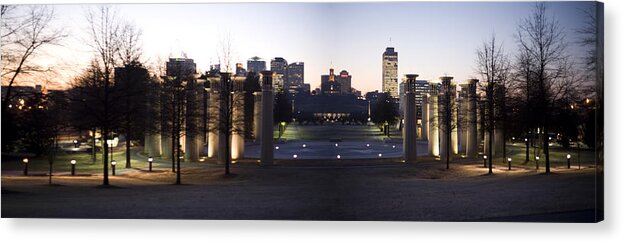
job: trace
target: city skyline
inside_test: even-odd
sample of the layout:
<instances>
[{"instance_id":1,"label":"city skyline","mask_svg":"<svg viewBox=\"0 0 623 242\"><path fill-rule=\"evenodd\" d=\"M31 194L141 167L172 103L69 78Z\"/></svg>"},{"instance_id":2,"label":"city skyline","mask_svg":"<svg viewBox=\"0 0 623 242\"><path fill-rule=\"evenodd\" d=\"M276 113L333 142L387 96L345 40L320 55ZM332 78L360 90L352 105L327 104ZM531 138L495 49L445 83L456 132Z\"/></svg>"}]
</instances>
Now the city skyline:
<instances>
[{"instance_id":1,"label":"city skyline","mask_svg":"<svg viewBox=\"0 0 623 242\"><path fill-rule=\"evenodd\" d=\"M450 75L455 77L455 81L461 83L470 78L477 78L474 69L476 56L475 50L494 33L503 44L506 51L512 58L516 47L514 35L521 19L529 14L535 4L529 2L481 3L412 2L408 3L263 3L229 4L116 4L119 16L134 23L142 30L143 60L152 66L160 59L160 66L169 57L179 56L182 52L196 61L198 71L208 71L211 64L218 64L217 49L221 40L229 38L234 51L232 63L244 63L253 56L258 56L268 62L276 57L282 57L289 62L305 62L305 83L309 83L312 90L320 86L321 76L332 66L347 70L353 75L352 86L364 93L382 89L382 62L380 57L386 47L394 47L400 54L398 73L398 83L409 73L418 73L421 79L436 81L439 76ZM67 28L69 36L60 47L48 47L46 57L36 60L45 67L59 71L61 75L49 81L65 85L89 64L92 54L83 40L88 39L84 15L90 5L53 5L57 14L56 24ZM583 56L583 50L574 42L577 37L574 29L584 26L579 17L582 10L592 6L592 2L563 3L548 2L549 11L565 29L572 57L577 60Z\"/></svg>"}]
</instances>

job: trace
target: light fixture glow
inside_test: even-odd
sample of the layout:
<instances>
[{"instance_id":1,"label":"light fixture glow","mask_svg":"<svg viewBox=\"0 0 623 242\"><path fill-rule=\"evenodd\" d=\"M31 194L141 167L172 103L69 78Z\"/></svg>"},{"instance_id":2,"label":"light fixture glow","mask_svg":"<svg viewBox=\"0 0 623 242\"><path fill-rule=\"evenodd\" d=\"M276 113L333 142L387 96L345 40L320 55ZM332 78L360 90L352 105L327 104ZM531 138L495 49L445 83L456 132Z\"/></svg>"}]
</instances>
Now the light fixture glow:
<instances>
[{"instance_id":1,"label":"light fixture glow","mask_svg":"<svg viewBox=\"0 0 623 242\"><path fill-rule=\"evenodd\" d=\"M77 164L76 163L76 160L74 159L73 159L69 162L73 165Z\"/></svg>"},{"instance_id":2,"label":"light fixture glow","mask_svg":"<svg viewBox=\"0 0 623 242\"><path fill-rule=\"evenodd\" d=\"M28 163L29 162L28 158L23 158L22 162L24 163Z\"/></svg>"},{"instance_id":3,"label":"light fixture glow","mask_svg":"<svg viewBox=\"0 0 623 242\"><path fill-rule=\"evenodd\" d=\"M296 154L294 154L293 157L295 159L297 159L298 155Z\"/></svg>"},{"instance_id":4,"label":"light fixture glow","mask_svg":"<svg viewBox=\"0 0 623 242\"><path fill-rule=\"evenodd\" d=\"M341 159L341 155L337 155L337 159Z\"/></svg>"}]
</instances>

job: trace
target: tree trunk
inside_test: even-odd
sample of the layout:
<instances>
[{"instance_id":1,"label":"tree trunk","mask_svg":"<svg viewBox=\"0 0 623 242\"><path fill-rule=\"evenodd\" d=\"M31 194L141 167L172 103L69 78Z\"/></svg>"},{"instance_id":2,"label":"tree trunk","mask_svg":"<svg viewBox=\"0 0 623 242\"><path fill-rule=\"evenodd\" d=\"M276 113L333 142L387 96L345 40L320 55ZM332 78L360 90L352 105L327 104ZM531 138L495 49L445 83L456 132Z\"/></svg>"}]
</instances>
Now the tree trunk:
<instances>
[{"instance_id":1,"label":"tree trunk","mask_svg":"<svg viewBox=\"0 0 623 242\"><path fill-rule=\"evenodd\" d=\"M131 151L130 134L131 136L130 126L129 124L126 124L126 146L126 168L131 168ZM125 120L128 121L130 120Z\"/></svg>"},{"instance_id":2,"label":"tree trunk","mask_svg":"<svg viewBox=\"0 0 623 242\"><path fill-rule=\"evenodd\" d=\"M93 128L92 131L92 162L94 165L97 159L96 144L96 140L95 136L96 132L96 128Z\"/></svg>"}]
</instances>

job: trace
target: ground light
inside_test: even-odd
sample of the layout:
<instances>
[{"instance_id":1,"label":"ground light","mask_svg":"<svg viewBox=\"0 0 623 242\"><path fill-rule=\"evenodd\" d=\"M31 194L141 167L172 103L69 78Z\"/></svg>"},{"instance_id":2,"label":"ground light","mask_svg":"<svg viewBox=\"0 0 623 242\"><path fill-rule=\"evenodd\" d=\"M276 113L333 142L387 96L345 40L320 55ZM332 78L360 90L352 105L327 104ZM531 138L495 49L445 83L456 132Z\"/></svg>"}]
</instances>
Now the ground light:
<instances>
[{"instance_id":1,"label":"ground light","mask_svg":"<svg viewBox=\"0 0 623 242\"><path fill-rule=\"evenodd\" d=\"M391 145L393 146L391 147L395 149L397 147L395 145Z\"/></svg>"},{"instance_id":2,"label":"ground light","mask_svg":"<svg viewBox=\"0 0 623 242\"><path fill-rule=\"evenodd\" d=\"M378 156L381 157L382 157L382 153L379 153Z\"/></svg>"},{"instance_id":3,"label":"ground light","mask_svg":"<svg viewBox=\"0 0 623 242\"><path fill-rule=\"evenodd\" d=\"M338 143L337 144L336 142L335 147L338 147Z\"/></svg>"},{"instance_id":4,"label":"ground light","mask_svg":"<svg viewBox=\"0 0 623 242\"><path fill-rule=\"evenodd\" d=\"M296 154L294 154L293 157L295 159L297 159L298 155Z\"/></svg>"},{"instance_id":5,"label":"ground light","mask_svg":"<svg viewBox=\"0 0 623 242\"><path fill-rule=\"evenodd\" d=\"M75 169L76 161L77 160L73 159L70 161L71 167L71 175L74 176L75 174Z\"/></svg>"},{"instance_id":6,"label":"ground light","mask_svg":"<svg viewBox=\"0 0 623 242\"><path fill-rule=\"evenodd\" d=\"M536 169L539 170L539 163L540 157L538 156L535 157L536 161Z\"/></svg>"},{"instance_id":7,"label":"ground light","mask_svg":"<svg viewBox=\"0 0 623 242\"><path fill-rule=\"evenodd\" d=\"M78 148L78 140L73 140L74 146L74 148Z\"/></svg>"},{"instance_id":8,"label":"ground light","mask_svg":"<svg viewBox=\"0 0 623 242\"><path fill-rule=\"evenodd\" d=\"M302 144L302 148L306 148L307 147L306 144Z\"/></svg>"},{"instance_id":9,"label":"ground light","mask_svg":"<svg viewBox=\"0 0 623 242\"><path fill-rule=\"evenodd\" d=\"M512 158L510 157L507 158L508 164L508 170L512 170L511 169Z\"/></svg>"},{"instance_id":10,"label":"ground light","mask_svg":"<svg viewBox=\"0 0 623 242\"><path fill-rule=\"evenodd\" d=\"M370 146L369 142L367 145L366 143L366 147L370 147Z\"/></svg>"},{"instance_id":11,"label":"ground light","mask_svg":"<svg viewBox=\"0 0 623 242\"><path fill-rule=\"evenodd\" d=\"M483 162L485 169L487 166L487 162L486 164L487 160L487 155L484 155L483 158Z\"/></svg>"},{"instance_id":12,"label":"ground light","mask_svg":"<svg viewBox=\"0 0 623 242\"><path fill-rule=\"evenodd\" d=\"M568 165L568 169L570 169L570 163L571 155L569 154L566 155Z\"/></svg>"},{"instance_id":13,"label":"ground light","mask_svg":"<svg viewBox=\"0 0 623 242\"><path fill-rule=\"evenodd\" d=\"M276 146L275 149L278 150L279 150L279 146Z\"/></svg>"},{"instance_id":14,"label":"ground light","mask_svg":"<svg viewBox=\"0 0 623 242\"><path fill-rule=\"evenodd\" d=\"M28 175L28 162L29 162L28 158L23 158L22 162L24 163L24 169L23 173L25 177L26 176Z\"/></svg>"},{"instance_id":15,"label":"ground light","mask_svg":"<svg viewBox=\"0 0 623 242\"><path fill-rule=\"evenodd\" d=\"M115 171L116 161L114 160L113 159L111 163L112 169L112 175L115 176Z\"/></svg>"},{"instance_id":16,"label":"ground light","mask_svg":"<svg viewBox=\"0 0 623 242\"><path fill-rule=\"evenodd\" d=\"M152 167L153 157L149 157L148 159L149 165L149 171L151 172L152 171Z\"/></svg>"},{"instance_id":17,"label":"ground light","mask_svg":"<svg viewBox=\"0 0 623 242\"><path fill-rule=\"evenodd\" d=\"M341 159L341 155L338 154L337 157L337 159Z\"/></svg>"}]
</instances>

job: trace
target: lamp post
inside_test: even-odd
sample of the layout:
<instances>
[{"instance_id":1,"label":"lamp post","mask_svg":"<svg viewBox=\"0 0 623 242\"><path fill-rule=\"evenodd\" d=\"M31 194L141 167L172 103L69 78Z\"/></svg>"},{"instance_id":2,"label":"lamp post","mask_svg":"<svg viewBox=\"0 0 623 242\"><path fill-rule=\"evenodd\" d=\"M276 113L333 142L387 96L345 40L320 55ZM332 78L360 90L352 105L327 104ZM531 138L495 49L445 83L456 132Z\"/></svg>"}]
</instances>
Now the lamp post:
<instances>
[{"instance_id":1,"label":"lamp post","mask_svg":"<svg viewBox=\"0 0 623 242\"><path fill-rule=\"evenodd\" d=\"M73 159L70 161L71 165L71 175L74 176L75 174L75 169L76 161L77 160Z\"/></svg>"},{"instance_id":2,"label":"lamp post","mask_svg":"<svg viewBox=\"0 0 623 242\"><path fill-rule=\"evenodd\" d=\"M115 171L116 161L114 160L113 159L111 163L112 171L112 175L115 176Z\"/></svg>"},{"instance_id":3,"label":"lamp post","mask_svg":"<svg viewBox=\"0 0 623 242\"><path fill-rule=\"evenodd\" d=\"M570 162L571 156L572 155L568 154L566 156L567 159L568 169L570 169Z\"/></svg>"},{"instance_id":4,"label":"lamp post","mask_svg":"<svg viewBox=\"0 0 623 242\"><path fill-rule=\"evenodd\" d=\"M24 169L23 173L25 177L26 176L28 175L28 162L29 162L28 158L23 158L22 162L24 163Z\"/></svg>"},{"instance_id":5,"label":"lamp post","mask_svg":"<svg viewBox=\"0 0 623 242\"><path fill-rule=\"evenodd\" d=\"M512 170L511 169L512 158L510 157L507 158L508 164L508 170Z\"/></svg>"},{"instance_id":6,"label":"lamp post","mask_svg":"<svg viewBox=\"0 0 623 242\"><path fill-rule=\"evenodd\" d=\"M113 140L107 140L106 142L109 147L111 151L110 152L111 158L109 159L113 160L114 159L113 144Z\"/></svg>"},{"instance_id":7,"label":"lamp post","mask_svg":"<svg viewBox=\"0 0 623 242\"><path fill-rule=\"evenodd\" d=\"M536 169L539 170L539 161L540 157L538 155L535 157L536 161Z\"/></svg>"},{"instance_id":8,"label":"lamp post","mask_svg":"<svg viewBox=\"0 0 623 242\"><path fill-rule=\"evenodd\" d=\"M487 166L487 162L486 164L487 160L487 155L484 155L483 158L483 165L485 166L482 166L486 168Z\"/></svg>"},{"instance_id":9,"label":"lamp post","mask_svg":"<svg viewBox=\"0 0 623 242\"><path fill-rule=\"evenodd\" d=\"M149 165L149 171L152 172L152 167L153 157L149 157L148 159Z\"/></svg>"},{"instance_id":10,"label":"lamp post","mask_svg":"<svg viewBox=\"0 0 623 242\"><path fill-rule=\"evenodd\" d=\"M78 140L73 140L74 146L74 148L78 148Z\"/></svg>"},{"instance_id":11,"label":"lamp post","mask_svg":"<svg viewBox=\"0 0 623 242\"><path fill-rule=\"evenodd\" d=\"M530 161L529 160L529 144L528 140L529 142L528 138L525 138L524 140L526 144L526 162Z\"/></svg>"}]
</instances>

